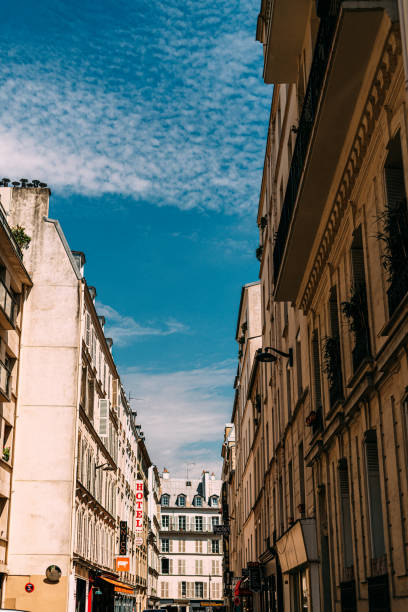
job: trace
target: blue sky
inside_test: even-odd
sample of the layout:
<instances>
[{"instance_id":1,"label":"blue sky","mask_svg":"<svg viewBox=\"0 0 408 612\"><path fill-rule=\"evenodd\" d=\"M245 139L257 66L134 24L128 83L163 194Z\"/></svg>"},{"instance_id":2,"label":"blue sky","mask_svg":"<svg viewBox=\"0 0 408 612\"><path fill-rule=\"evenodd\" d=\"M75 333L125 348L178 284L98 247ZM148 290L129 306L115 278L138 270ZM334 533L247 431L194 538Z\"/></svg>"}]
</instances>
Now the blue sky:
<instances>
[{"instance_id":1,"label":"blue sky","mask_svg":"<svg viewBox=\"0 0 408 612\"><path fill-rule=\"evenodd\" d=\"M107 332L115 339L114 352L125 386L131 394L146 436L153 462L182 474L188 461L195 461L197 473L204 467L218 470L223 424L230 419L237 350L234 335L241 285L257 279L258 267L254 254L257 243L256 216L272 89L262 83L262 46L254 40L260 0L236 1L159 0L65 1L4 0L2 7L0 82L0 173L15 180L22 177L42 179L52 188L51 217L59 219L72 249L85 251L87 259L85 271L88 283L97 287L99 312L107 317Z\"/></svg>"}]
</instances>

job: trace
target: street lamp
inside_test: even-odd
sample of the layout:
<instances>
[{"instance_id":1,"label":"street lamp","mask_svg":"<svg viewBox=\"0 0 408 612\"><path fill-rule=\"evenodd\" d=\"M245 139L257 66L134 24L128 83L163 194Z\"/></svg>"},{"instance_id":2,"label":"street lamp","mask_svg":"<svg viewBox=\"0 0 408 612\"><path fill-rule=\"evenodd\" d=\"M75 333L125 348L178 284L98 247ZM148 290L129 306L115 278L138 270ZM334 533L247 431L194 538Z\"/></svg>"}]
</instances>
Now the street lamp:
<instances>
[{"instance_id":1,"label":"street lamp","mask_svg":"<svg viewBox=\"0 0 408 612\"><path fill-rule=\"evenodd\" d=\"M276 355L272 354L270 351L277 353L279 355L289 359L289 366L292 367L293 365L293 350L291 347L287 353L273 347L264 347L266 348L261 348L256 351L255 356L255 360L264 363L271 363L276 361L277 359Z\"/></svg>"},{"instance_id":2,"label":"street lamp","mask_svg":"<svg viewBox=\"0 0 408 612\"><path fill-rule=\"evenodd\" d=\"M104 463L100 465L95 467L95 470L101 469L102 467L103 471L116 471L116 468L107 463Z\"/></svg>"}]
</instances>

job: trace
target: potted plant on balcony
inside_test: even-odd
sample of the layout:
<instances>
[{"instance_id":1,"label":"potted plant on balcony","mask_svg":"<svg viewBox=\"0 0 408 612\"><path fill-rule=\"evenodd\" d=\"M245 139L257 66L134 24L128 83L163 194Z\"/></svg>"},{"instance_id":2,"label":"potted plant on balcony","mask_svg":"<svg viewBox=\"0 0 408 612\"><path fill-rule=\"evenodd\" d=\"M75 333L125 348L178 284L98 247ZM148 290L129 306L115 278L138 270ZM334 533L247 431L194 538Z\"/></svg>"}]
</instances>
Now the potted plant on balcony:
<instances>
[{"instance_id":1,"label":"potted plant on balcony","mask_svg":"<svg viewBox=\"0 0 408 612\"><path fill-rule=\"evenodd\" d=\"M256 250L256 258L260 261L261 261L263 252L263 245L259 245Z\"/></svg>"},{"instance_id":2,"label":"potted plant on balcony","mask_svg":"<svg viewBox=\"0 0 408 612\"><path fill-rule=\"evenodd\" d=\"M25 229L23 226L17 225L13 227L12 226L11 231L13 237L20 249L26 249L28 248L31 241L31 237L26 234Z\"/></svg>"},{"instance_id":3,"label":"potted plant on balcony","mask_svg":"<svg viewBox=\"0 0 408 612\"><path fill-rule=\"evenodd\" d=\"M367 299L365 283L362 282L351 287L350 297L349 301L345 301L341 303L341 307L343 314L348 321L350 331L354 333L355 343L353 351L353 369L356 370L366 356L367 358L370 354L369 331L368 320Z\"/></svg>"},{"instance_id":4,"label":"potted plant on balcony","mask_svg":"<svg viewBox=\"0 0 408 612\"><path fill-rule=\"evenodd\" d=\"M322 370L327 376L329 387L330 399L330 403L333 404L338 400L342 399L343 394L342 385L342 377L340 345L340 340L338 335L332 337L326 336L322 341Z\"/></svg>"},{"instance_id":5,"label":"potted plant on balcony","mask_svg":"<svg viewBox=\"0 0 408 612\"><path fill-rule=\"evenodd\" d=\"M8 462L10 458L10 447L5 447L4 446L2 455L3 459L4 460Z\"/></svg>"}]
</instances>

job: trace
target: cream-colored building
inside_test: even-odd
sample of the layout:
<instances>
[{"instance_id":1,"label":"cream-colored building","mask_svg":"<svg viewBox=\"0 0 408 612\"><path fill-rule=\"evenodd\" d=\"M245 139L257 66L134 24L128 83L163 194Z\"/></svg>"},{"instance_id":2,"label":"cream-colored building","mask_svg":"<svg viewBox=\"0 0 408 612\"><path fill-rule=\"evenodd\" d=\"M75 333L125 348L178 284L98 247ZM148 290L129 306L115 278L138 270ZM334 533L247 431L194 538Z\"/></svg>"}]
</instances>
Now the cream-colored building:
<instances>
[{"instance_id":1,"label":"cream-colored building","mask_svg":"<svg viewBox=\"0 0 408 612\"><path fill-rule=\"evenodd\" d=\"M243 606L266 611L403 611L408 605L406 522L408 518L407 373L408 214L406 209L408 177L406 70L406 8L404 2L322 2L280 0L262 2L256 35L264 46L264 80L274 86L258 214L260 271L262 291L262 351L256 355L249 393L255 403L259 396L261 409L254 422L253 455L261 458L253 468L254 557L262 573L263 590L252 589L250 580L240 585L251 593L242 597ZM245 499L236 485L235 512ZM235 423L237 449L242 437ZM234 569L235 578L243 578L238 564Z\"/></svg>"},{"instance_id":2,"label":"cream-colored building","mask_svg":"<svg viewBox=\"0 0 408 612\"><path fill-rule=\"evenodd\" d=\"M222 604L223 594L222 561L222 538L214 532L214 527L221 524L220 505L221 481L204 470L200 479L172 478L166 469L161 476L161 515L160 538L160 574L159 579L160 607L171 605L177 606L179 612L190 610L201 612L206 608Z\"/></svg>"},{"instance_id":3,"label":"cream-colored building","mask_svg":"<svg viewBox=\"0 0 408 612\"><path fill-rule=\"evenodd\" d=\"M148 515L148 524L149 528L148 539L148 570L147 609L157 608L160 602L158 583L158 579L160 572L160 551L159 547L160 515L160 509L161 489L160 476L156 466L150 466L148 474L149 484Z\"/></svg>"},{"instance_id":4,"label":"cream-colored building","mask_svg":"<svg viewBox=\"0 0 408 612\"><path fill-rule=\"evenodd\" d=\"M26 269L22 251L14 238L6 213L0 203L0 606L4 604L4 596L8 573L8 562L10 535L9 525L10 517L10 502L14 461L15 434L16 424L16 406L18 399L20 364L20 350L21 332L24 315L24 306L32 284L31 280Z\"/></svg>"},{"instance_id":5,"label":"cream-colored building","mask_svg":"<svg viewBox=\"0 0 408 612\"><path fill-rule=\"evenodd\" d=\"M104 318L97 315L95 304L96 290L87 285L83 273L85 258L82 253L70 250L59 223L48 217L49 197L48 188L1 188L0 195L10 224L23 226L31 241L25 255L25 263L34 285L27 298L21 337L11 504L5 605L37 612L85 612L109 609L142 611L146 602L147 560L146 555L147 529L147 473L150 462L143 438L136 425L123 391L111 352L112 341L104 335ZM144 482L143 531L135 534L135 480ZM119 552L120 530L127 524L127 554L130 564L129 572L118 572L114 561Z\"/></svg>"}]
</instances>

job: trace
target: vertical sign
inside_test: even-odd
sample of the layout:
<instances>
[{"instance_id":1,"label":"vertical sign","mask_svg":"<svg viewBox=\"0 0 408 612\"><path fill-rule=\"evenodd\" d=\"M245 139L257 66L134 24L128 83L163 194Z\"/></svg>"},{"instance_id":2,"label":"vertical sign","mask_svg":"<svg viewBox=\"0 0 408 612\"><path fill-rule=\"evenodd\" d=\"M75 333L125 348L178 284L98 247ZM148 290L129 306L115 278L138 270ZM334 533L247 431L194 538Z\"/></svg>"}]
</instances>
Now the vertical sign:
<instances>
[{"instance_id":1,"label":"vertical sign","mask_svg":"<svg viewBox=\"0 0 408 612\"><path fill-rule=\"evenodd\" d=\"M136 509L136 513L135 520L136 518L135 529L135 533L143 533L143 523L144 489L144 485L143 480L136 480L136 493L135 495L136 499L135 503Z\"/></svg>"},{"instance_id":2,"label":"vertical sign","mask_svg":"<svg viewBox=\"0 0 408 612\"><path fill-rule=\"evenodd\" d=\"M119 551L119 555L122 556L127 554L127 521L120 521L120 530Z\"/></svg>"}]
</instances>

